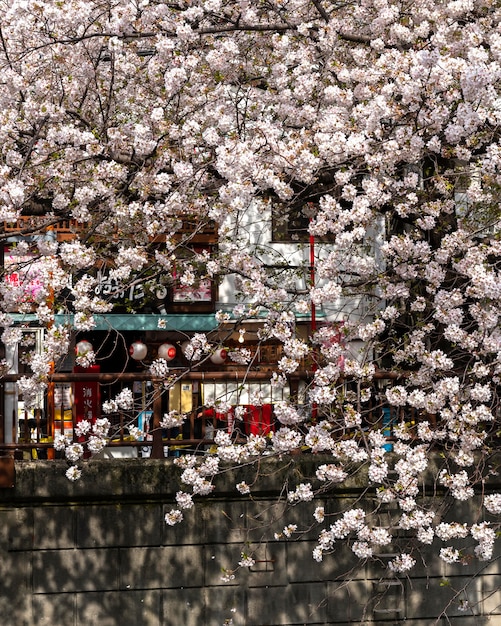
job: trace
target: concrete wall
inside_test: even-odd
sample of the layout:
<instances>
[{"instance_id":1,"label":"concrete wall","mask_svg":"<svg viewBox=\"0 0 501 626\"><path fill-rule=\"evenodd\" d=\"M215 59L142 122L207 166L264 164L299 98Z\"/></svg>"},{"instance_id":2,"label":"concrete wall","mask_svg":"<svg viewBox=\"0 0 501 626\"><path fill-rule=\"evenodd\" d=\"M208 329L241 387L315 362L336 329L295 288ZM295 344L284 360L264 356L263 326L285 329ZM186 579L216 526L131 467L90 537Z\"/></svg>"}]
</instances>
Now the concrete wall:
<instances>
[{"instance_id":1,"label":"concrete wall","mask_svg":"<svg viewBox=\"0 0 501 626\"><path fill-rule=\"evenodd\" d=\"M357 567L357 561L345 547L317 565L311 556L319 528L308 531L314 508L322 502L328 511L340 510L356 502L361 492L354 482L348 489L293 509L286 517L287 524L294 521L305 531L298 541L274 541L273 534L284 526L284 505L276 501L277 489L284 478L294 481L312 472L322 459L307 454L278 475L272 462L265 469L265 476L256 483L254 500L238 496L231 475L219 482L218 496L202 502L186 513L184 522L171 528L164 523L164 515L172 506L175 493L179 488L179 471L170 460L104 460L89 463L80 482L71 484L64 476L65 464L58 461L19 462L16 466L16 488L0 490L0 624L8 626L193 626L216 625L253 626L335 624L431 625L448 602L451 622L443 620L437 623L462 626L501 625L499 562L446 566L435 559L427 565L426 554L410 580L389 578L383 565L389 556L381 555L380 562ZM250 571L242 569L230 583L221 582L222 568L232 568L239 561L243 543L256 550L257 563ZM467 597L474 606L473 612L458 611L459 600ZM475 572L482 572L463 593L454 597Z\"/></svg>"}]
</instances>

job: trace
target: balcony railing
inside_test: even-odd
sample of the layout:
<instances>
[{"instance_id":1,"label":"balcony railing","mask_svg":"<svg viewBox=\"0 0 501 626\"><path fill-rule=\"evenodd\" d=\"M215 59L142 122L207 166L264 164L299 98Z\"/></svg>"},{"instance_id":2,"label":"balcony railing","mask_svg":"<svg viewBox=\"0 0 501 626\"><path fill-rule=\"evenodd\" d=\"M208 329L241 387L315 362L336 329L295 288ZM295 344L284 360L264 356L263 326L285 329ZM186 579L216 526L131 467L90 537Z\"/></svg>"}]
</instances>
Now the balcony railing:
<instances>
[{"instance_id":1,"label":"balcony railing","mask_svg":"<svg viewBox=\"0 0 501 626\"><path fill-rule=\"evenodd\" d=\"M15 236L22 236L43 233L50 230L54 233L58 241L64 241L74 239L77 233L82 226L75 220L71 219L62 219L56 221L54 217L46 216L19 216L16 220L3 223L3 232L8 235Z\"/></svg>"},{"instance_id":2,"label":"balcony railing","mask_svg":"<svg viewBox=\"0 0 501 626\"><path fill-rule=\"evenodd\" d=\"M84 231L87 226L73 219L59 219L49 216L20 216L15 220L3 223L3 232L9 236L19 236L34 235L51 231L59 242L75 239L79 232ZM209 221L202 223L197 218L179 217L179 223L175 235L181 238L189 238L192 243L203 244L212 244L217 242L217 230L215 222ZM165 236L156 236L155 241L165 241Z\"/></svg>"}]
</instances>

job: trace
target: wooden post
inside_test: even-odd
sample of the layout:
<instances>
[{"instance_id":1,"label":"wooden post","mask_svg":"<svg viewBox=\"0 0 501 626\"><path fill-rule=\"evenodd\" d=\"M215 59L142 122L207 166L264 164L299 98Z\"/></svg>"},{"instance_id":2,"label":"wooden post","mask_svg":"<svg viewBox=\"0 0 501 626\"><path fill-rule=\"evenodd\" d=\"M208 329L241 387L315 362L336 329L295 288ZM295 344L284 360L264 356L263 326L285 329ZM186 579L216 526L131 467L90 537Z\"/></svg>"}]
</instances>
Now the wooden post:
<instances>
[{"instance_id":1,"label":"wooden post","mask_svg":"<svg viewBox=\"0 0 501 626\"><path fill-rule=\"evenodd\" d=\"M163 442L162 437L162 430L160 424L162 417L162 397L161 384L157 381L153 381L154 390L153 407L152 434L153 441L152 446L151 458L157 459L164 458Z\"/></svg>"}]
</instances>

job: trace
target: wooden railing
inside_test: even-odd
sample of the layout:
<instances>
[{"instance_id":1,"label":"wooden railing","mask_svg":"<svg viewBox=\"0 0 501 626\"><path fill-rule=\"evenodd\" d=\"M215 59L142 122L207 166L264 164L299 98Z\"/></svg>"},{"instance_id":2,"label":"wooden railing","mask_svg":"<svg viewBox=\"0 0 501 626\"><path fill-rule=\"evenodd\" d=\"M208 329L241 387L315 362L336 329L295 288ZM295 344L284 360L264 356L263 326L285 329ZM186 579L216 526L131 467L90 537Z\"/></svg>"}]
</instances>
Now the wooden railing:
<instances>
[{"instance_id":1,"label":"wooden railing","mask_svg":"<svg viewBox=\"0 0 501 626\"><path fill-rule=\"evenodd\" d=\"M42 233L49 231L53 231L58 241L64 241L74 239L77 233L82 229L82 225L75 220L71 219L65 219L57 220L53 217L47 216L19 216L16 220L3 223L3 232L9 235L17 235L21 236Z\"/></svg>"},{"instance_id":2,"label":"wooden railing","mask_svg":"<svg viewBox=\"0 0 501 626\"><path fill-rule=\"evenodd\" d=\"M313 410L301 396L300 388L311 380L312 372L302 371L290 376L286 388L280 392L271 390L269 371L186 372L181 375L176 387L171 387L168 394L161 380L155 380L147 373L57 373L52 375L47 395L54 400L44 403L44 409L22 411L6 420L3 411L0 417L0 453L27 459L58 457L53 448L54 438L61 433L75 439L74 430L79 418L76 406L71 400L77 384L90 382L99 384L101 402L113 399L125 386L134 391L134 405L131 410L103 414L111 423L108 446L101 456L127 456L161 458L166 456L210 451L216 430L223 429L230 433L235 442L244 442L251 433L269 435L278 427L272 408L275 402L292 397L303 403L302 410L307 412ZM362 402L356 386L350 386L348 381L346 389L353 397L353 403L362 415L362 429L382 428L391 448L393 425L404 421L413 432L419 420L424 418L418 411L387 406L384 396L375 388L370 401ZM177 428L161 428L162 416L173 408L187 415L183 425ZM231 411L207 408L209 391L212 399L227 400L232 406ZM0 382L0 392L8 382L14 383L18 375L7 375ZM13 425L12 434L5 436L5 422ZM134 438L132 426L138 428L144 433L138 438ZM321 421L325 416L315 407L314 418ZM253 394L263 397L261 404L252 400ZM344 430L341 417L338 432ZM183 399L180 386L187 389ZM336 427L331 415L328 420ZM387 378L386 383L391 384L392 379Z\"/></svg>"},{"instance_id":3,"label":"wooden railing","mask_svg":"<svg viewBox=\"0 0 501 626\"><path fill-rule=\"evenodd\" d=\"M86 224L81 223L74 219L59 219L49 216L20 216L15 220L3 223L3 233L12 236L21 236L38 234L52 231L59 242L73 240L78 234L86 229ZM179 227L176 232L177 236L181 238L187 237L195 243L201 244L205 243L210 244L217 242L217 230L215 222L211 221L201 224L200 220L182 216L179 221ZM162 235L153 239L156 241L164 241L166 236Z\"/></svg>"}]
</instances>

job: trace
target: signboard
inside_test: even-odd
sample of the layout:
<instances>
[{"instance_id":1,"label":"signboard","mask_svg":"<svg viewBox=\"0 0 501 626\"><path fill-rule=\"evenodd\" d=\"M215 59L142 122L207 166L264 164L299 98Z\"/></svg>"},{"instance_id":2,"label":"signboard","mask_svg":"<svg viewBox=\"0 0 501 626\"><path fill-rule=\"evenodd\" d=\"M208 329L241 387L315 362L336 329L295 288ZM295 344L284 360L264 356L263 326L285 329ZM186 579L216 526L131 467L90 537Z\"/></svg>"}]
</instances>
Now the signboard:
<instances>
[{"instance_id":1,"label":"signboard","mask_svg":"<svg viewBox=\"0 0 501 626\"><path fill-rule=\"evenodd\" d=\"M139 277L132 275L126 287L110 274L110 269L106 267L102 267L97 270L96 277L97 281L94 291L95 295L107 301L111 302L116 306L125 305L129 306L134 310L140 310L141 307L151 302L157 304L161 304L167 298L168 292L167 287L159 282L159 278Z\"/></svg>"},{"instance_id":2,"label":"signboard","mask_svg":"<svg viewBox=\"0 0 501 626\"><path fill-rule=\"evenodd\" d=\"M4 246L4 267L5 271L4 278L6 284L16 290L16 299L21 303L35 303L38 292L43 288L42 271L42 263L37 260L37 255L24 248L18 248L16 245Z\"/></svg>"},{"instance_id":3,"label":"signboard","mask_svg":"<svg viewBox=\"0 0 501 626\"><path fill-rule=\"evenodd\" d=\"M75 417L76 423L83 420L87 420L93 423L99 417L101 404L99 381L80 381L74 383L74 395ZM87 368L76 366L72 370L77 373L96 373L100 371L100 365L93 365ZM86 437L80 437L79 440L82 444Z\"/></svg>"},{"instance_id":4,"label":"signboard","mask_svg":"<svg viewBox=\"0 0 501 626\"><path fill-rule=\"evenodd\" d=\"M212 283L210 279L201 279L194 285L187 286L179 284L174 286L173 291L173 302L212 302Z\"/></svg>"}]
</instances>

